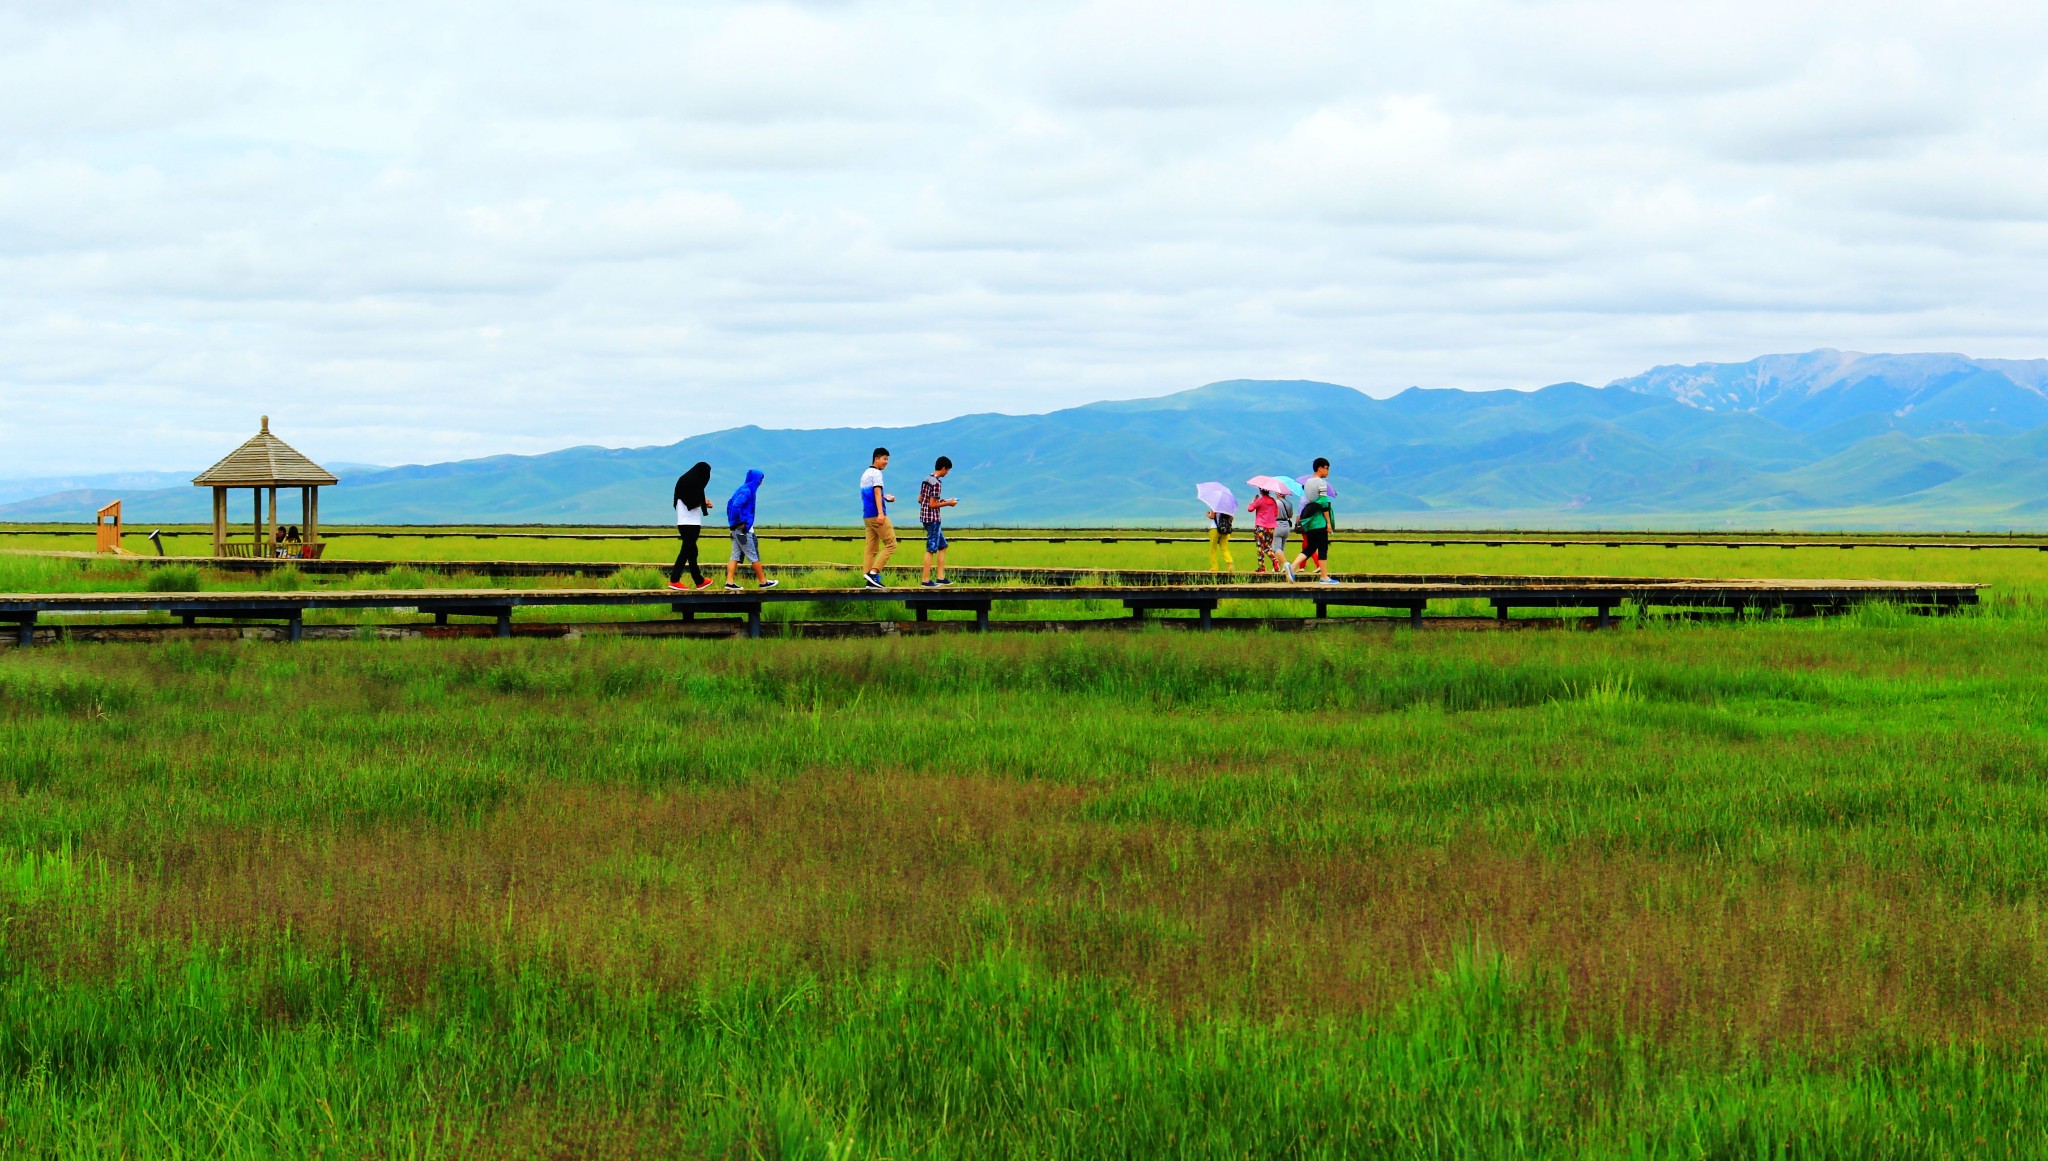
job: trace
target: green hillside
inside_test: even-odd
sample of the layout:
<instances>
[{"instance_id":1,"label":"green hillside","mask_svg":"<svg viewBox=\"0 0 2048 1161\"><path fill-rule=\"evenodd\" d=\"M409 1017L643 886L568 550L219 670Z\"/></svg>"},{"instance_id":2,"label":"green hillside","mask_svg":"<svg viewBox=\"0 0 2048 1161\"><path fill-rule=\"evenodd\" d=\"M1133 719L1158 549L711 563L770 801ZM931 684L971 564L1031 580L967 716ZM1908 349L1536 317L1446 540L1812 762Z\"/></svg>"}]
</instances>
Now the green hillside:
<instances>
[{"instance_id":1,"label":"green hillside","mask_svg":"<svg viewBox=\"0 0 2048 1161\"><path fill-rule=\"evenodd\" d=\"M2004 385L1989 395L1982 376L1907 361L1908 386L1890 388L1867 377L1831 386L1806 383L1796 401L1785 393L1688 397L1680 376L1598 389L1570 382L1527 392L1412 389L1382 400L1340 385L1310 381L1229 380L1158 398L1100 403L1038 415L976 414L914 427L784 430L747 426L638 449L575 447L552 453L353 472L322 503L330 522L666 523L673 479L699 458L714 464L713 492L722 496L751 467L765 471L761 519L773 523L848 524L858 520L857 478L878 443L897 453L889 478L906 522L917 482L940 453L957 464L948 491L963 498L953 522L1022 526L1196 523L1203 516L1193 485L1215 479L1238 489L1254 473L1301 475L1318 454L1334 460L1342 515L1383 524L1749 523L1998 528L2038 524L2048 492L2048 429L2013 430L2017 408ZM0 519L83 519L107 499L125 498L131 524L206 519L208 502L199 488L80 489L0 506ZM1932 407L1939 395L1941 422L1909 425L1890 412L1854 409L1857 398L1889 406L1910 395ZM2036 391L2004 375L2010 391Z\"/></svg>"}]
</instances>

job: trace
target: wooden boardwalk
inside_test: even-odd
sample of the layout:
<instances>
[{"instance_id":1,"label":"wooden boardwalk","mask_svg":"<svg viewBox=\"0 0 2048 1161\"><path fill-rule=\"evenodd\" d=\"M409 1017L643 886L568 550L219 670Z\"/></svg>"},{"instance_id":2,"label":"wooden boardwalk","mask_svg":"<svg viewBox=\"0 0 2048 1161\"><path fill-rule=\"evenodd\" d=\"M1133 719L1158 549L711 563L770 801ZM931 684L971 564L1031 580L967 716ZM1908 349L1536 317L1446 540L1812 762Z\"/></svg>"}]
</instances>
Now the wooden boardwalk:
<instances>
[{"instance_id":1,"label":"wooden boardwalk","mask_svg":"<svg viewBox=\"0 0 2048 1161\"><path fill-rule=\"evenodd\" d=\"M289 568L306 576L377 575L399 568L435 575L505 579L551 577L609 577L629 568L666 572L664 562L632 561L416 560L234 558L129 556L118 558L124 563L150 567L188 565L221 572L259 574ZM1169 570L1061 567L952 565L946 571L957 580L971 584L1018 584L1053 586L1269 585L1300 588L1273 574L1236 573L1219 582L1218 574L1202 569ZM1696 577L1425 572L1386 573L1336 570L1332 575L1346 583L1473 584L1568 584L1583 583L1641 585L1755 583L1793 585L1807 582L1775 580L1748 582ZM776 561L769 564L771 573L838 572L853 577L858 566L831 562ZM26 549L21 555L86 562L113 559L99 553ZM894 584L907 584L921 572L918 564L892 565L886 571Z\"/></svg>"},{"instance_id":2,"label":"wooden boardwalk","mask_svg":"<svg viewBox=\"0 0 2048 1161\"><path fill-rule=\"evenodd\" d=\"M1609 626L1615 610L1627 606L1645 609L1749 611L1794 616L1827 615L1867 602L1886 601L1920 612L1942 613L1977 604L1981 585L1961 583L1820 580L1730 580L1637 578L1409 577L1340 583L959 585L939 590L919 587L677 591L585 588L537 589L316 590L292 592L103 592L0 595L0 623L12 623L18 645L32 644L36 626L54 617L132 614L173 616L190 625L205 622L282 624L292 640L300 639L306 613L316 610L408 610L446 625L451 618L484 619L509 637L514 611L535 608L664 606L686 620L705 613L743 617L748 636L759 636L764 605L811 602L903 605L920 621L936 611L972 612L978 628L987 629L995 605L1020 602L1115 601L1137 618L1174 610L1194 613L1205 630L1221 602L1244 606L1282 602L1312 603L1319 618L1335 606L1404 611L1411 626L1421 627L1430 601L1488 601L1502 621L1515 609L1584 610Z\"/></svg>"},{"instance_id":3,"label":"wooden boardwalk","mask_svg":"<svg viewBox=\"0 0 2048 1161\"><path fill-rule=\"evenodd\" d=\"M1429 546L1632 547L1754 549L1857 549L2014 550L2048 552L2048 538L2036 533L1835 534L1808 532L1722 534L1641 530L1604 533L1548 531L1390 529L1384 530L1339 530L1332 538L1334 544L1360 546L1418 545ZM550 531L551 526L471 526L475 531L428 525L322 529L322 540L411 539L673 542L676 537L671 526L613 531ZM1019 529L1015 530L965 528L948 534L951 543L1034 544L1206 544L1205 533L1183 529ZM760 541L784 543L819 542L862 543L862 529L760 530ZM0 527L0 536L60 537L96 535L91 528L32 526ZM204 536L181 527L166 526L165 536ZM707 541L724 535L724 527L706 526Z\"/></svg>"}]
</instances>

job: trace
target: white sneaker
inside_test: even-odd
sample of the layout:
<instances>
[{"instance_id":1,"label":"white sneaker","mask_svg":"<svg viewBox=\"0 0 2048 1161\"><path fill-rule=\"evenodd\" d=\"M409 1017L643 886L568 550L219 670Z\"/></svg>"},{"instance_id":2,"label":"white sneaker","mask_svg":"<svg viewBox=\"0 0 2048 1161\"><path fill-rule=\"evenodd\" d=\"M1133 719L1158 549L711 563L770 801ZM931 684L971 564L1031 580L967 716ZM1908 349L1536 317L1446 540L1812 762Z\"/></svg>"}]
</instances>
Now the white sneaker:
<instances>
[{"instance_id":1,"label":"white sneaker","mask_svg":"<svg viewBox=\"0 0 2048 1161\"><path fill-rule=\"evenodd\" d=\"M1338 584L1342 582L1332 577L1325 576L1320 579L1319 583L1326 584Z\"/></svg>"}]
</instances>

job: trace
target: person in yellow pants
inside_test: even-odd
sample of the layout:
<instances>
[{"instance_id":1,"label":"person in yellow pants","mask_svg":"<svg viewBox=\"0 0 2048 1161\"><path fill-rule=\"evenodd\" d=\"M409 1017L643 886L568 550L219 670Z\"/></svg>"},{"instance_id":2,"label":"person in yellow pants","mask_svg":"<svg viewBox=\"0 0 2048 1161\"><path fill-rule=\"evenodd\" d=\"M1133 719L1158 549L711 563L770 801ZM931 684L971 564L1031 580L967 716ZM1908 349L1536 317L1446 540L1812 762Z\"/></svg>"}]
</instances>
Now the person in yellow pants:
<instances>
[{"instance_id":1,"label":"person in yellow pants","mask_svg":"<svg viewBox=\"0 0 2048 1161\"><path fill-rule=\"evenodd\" d=\"M1212 526L1208 533L1210 572L1234 573L1234 561L1228 544L1233 522L1233 515L1212 511L1208 513Z\"/></svg>"}]
</instances>

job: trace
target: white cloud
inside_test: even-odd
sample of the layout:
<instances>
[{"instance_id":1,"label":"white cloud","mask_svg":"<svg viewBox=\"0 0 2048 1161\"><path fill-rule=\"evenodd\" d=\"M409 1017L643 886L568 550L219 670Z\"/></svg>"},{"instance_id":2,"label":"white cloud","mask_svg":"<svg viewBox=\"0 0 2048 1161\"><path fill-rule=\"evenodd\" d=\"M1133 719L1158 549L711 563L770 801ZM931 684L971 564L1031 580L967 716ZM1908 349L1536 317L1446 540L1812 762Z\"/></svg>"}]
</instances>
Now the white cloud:
<instances>
[{"instance_id":1,"label":"white cloud","mask_svg":"<svg viewBox=\"0 0 2048 1161\"><path fill-rule=\"evenodd\" d=\"M981 409L1032 410L1240 376L1320 376L1372 390L1606 380L1650 365L1821 346L2039 356L2048 205L2048 10L2034 5L1463 0L1427 5L1110 0L1088 3L355 4L13 4L0 11L0 405L0 476L209 463L265 413L312 455L343 460L415 461L580 443L646 444L732 424L892 424Z\"/></svg>"}]
</instances>

